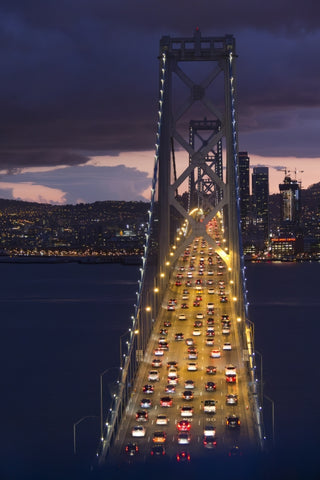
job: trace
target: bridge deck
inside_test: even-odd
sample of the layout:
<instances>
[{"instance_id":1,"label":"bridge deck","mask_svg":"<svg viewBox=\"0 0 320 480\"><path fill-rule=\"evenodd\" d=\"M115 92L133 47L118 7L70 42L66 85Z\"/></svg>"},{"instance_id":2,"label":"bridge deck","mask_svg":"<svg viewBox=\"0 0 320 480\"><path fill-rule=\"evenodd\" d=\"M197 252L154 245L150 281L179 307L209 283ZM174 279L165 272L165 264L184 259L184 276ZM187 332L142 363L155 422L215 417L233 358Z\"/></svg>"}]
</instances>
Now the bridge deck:
<instances>
[{"instance_id":1,"label":"bridge deck","mask_svg":"<svg viewBox=\"0 0 320 480\"><path fill-rule=\"evenodd\" d=\"M114 462L129 462L140 463L150 459L152 448L160 443L154 443L153 436L155 431L164 431L166 435L164 458L175 461L178 453L184 451L189 453L191 458L226 456L237 446L243 455L251 454L259 450L259 441L252 399L249 399L248 376L243 360L240 345L237 322L233 310L233 301L230 302L226 268L222 268L216 255L207 245L202 244L202 239L197 239L191 247L189 256L179 260L172 274L170 284L162 305L161 311L155 324L145 357L139 368L133 393L122 421L109 457ZM167 361L177 361L179 379L174 393L166 393L165 389L168 383ZM190 444L179 444L177 423L184 419L190 420ZM207 424L215 427L216 446L208 449L204 444L204 428ZM166 336L169 350L163 352L163 356L155 356L154 352L158 345L161 328L166 328L168 332ZM236 383L230 384L226 382L225 367L228 363L236 366L237 376ZM207 346L207 318L214 318L214 346ZM197 360L189 359L186 338L192 338L195 342L198 356ZM193 400L183 400L186 380L194 380ZM234 414L240 419L240 427L230 429L226 424L226 417ZM216 403L216 414L204 413L204 401L213 399ZM139 446L139 453L131 456L125 453L125 447L131 441ZM221 318L223 314L229 315L230 323L230 334L223 333ZM132 436L132 428L137 425L143 426L146 432L144 437L138 438ZM181 416L182 405L193 406L193 417L187 418ZM136 422L136 413L140 409L148 412L148 420L144 422ZM199 327L200 335L195 335L194 324L198 314L203 314L202 322L203 326ZM173 400L172 407L162 407L159 400L168 394ZM228 301L221 304L219 282L225 282L225 291ZM226 399L227 394L238 394L238 405L227 404ZM158 370L160 381L148 381L149 370ZM156 420L159 414L167 415L169 425L157 425ZM144 398L150 399L152 403L151 409L142 407L140 401ZM152 384L155 392L147 394L142 392L145 384ZM212 392L206 391L205 386L207 382L214 382L217 388ZM162 360L162 367L152 368L152 361L155 357ZM167 310L169 299L176 299L175 311ZM220 349L221 358L211 358L210 353L213 349ZM189 371L187 366L188 362L197 362L197 371ZM214 303L214 314L207 314L207 305L210 302ZM207 374L207 366L216 366L216 374ZM202 298L199 306L194 306L193 303L198 293ZM230 351L223 350L224 342L230 342L232 347ZM203 275L199 275L200 262L203 257L204 261ZM181 332L184 336L184 340L176 340L175 335ZM181 275L181 285L176 285L177 275ZM188 299L182 299L184 290L188 290ZM186 315L186 320L178 319L181 314ZM165 321L171 321L171 326L165 327ZM197 291L198 286L202 286L202 294ZM183 303L188 305L187 309L180 308ZM202 281L202 285L195 285L198 279ZM190 263L194 265L194 270L190 270ZM191 286L185 286L189 279ZM207 260L212 257L212 264Z\"/></svg>"}]
</instances>

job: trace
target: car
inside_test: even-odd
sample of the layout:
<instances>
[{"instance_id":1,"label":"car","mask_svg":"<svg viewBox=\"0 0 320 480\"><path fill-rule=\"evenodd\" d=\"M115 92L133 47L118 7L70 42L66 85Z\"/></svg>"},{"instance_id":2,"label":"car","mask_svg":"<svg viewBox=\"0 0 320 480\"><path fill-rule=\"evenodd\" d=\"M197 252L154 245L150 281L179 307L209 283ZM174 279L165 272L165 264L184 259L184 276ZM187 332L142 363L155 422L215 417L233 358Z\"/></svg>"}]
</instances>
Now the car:
<instances>
[{"instance_id":1,"label":"car","mask_svg":"<svg viewBox=\"0 0 320 480\"><path fill-rule=\"evenodd\" d=\"M193 411L194 411L193 407L185 405L183 405L180 410L180 413L181 417L192 417L193 415Z\"/></svg>"},{"instance_id":2,"label":"car","mask_svg":"<svg viewBox=\"0 0 320 480\"><path fill-rule=\"evenodd\" d=\"M177 299L175 298L170 298L168 302L168 304L178 305L177 304Z\"/></svg>"},{"instance_id":3,"label":"car","mask_svg":"<svg viewBox=\"0 0 320 480\"><path fill-rule=\"evenodd\" d=\"M143 393L149 394L153 394L154 392L154 387L151 385L148 384L144 385L142 389L143 391Z\"/></svg>"},{"instance_id":4,"label":"car","mask_svg":"<svg viewBox=\"0 0 320 480\"><path fill-rule=\"evenodd\" d=\"M140 407L143 408L151 408L152 404L151 400L149 399L147 399L143 398L140 402Z\"/></svg>"},{"instance_id":5,"label":"car","mask_svg":"<svg viewBox=\"0 0 320 480\"><path fill-rule=\"evenodd\" d=\"M175 285L177 286L181 286L182 284L181 280L176 280Z\"/></svg>"},{"instance_id":6,"label":"car","mask_svg":"<svg viewBox=\"0 0 320 480\"><path fill-rule=\"evenodd\" d=\"M171 376L173 377L168 377L168 385L177 385L179 381L179 380L178 376Z\"/></svg>"},{"instance_id":7,"label":"car","mask_svg":"<svg viewBox=\"0 0 320 480\"><path fill-rule=\"evenodd\" d=\"M229 319L229 315L227 314L222 314L221 316L221 320L222 322L230 320Z\"/></svg>"},{"instance_id":8,"label":"car","mask_svg":"<svg viewBox=\"0 0 320 480\"><path fill-rule=\"evenodd\" d=\"M231 383L236 383L236 374L226 374L226 382L230 384Z\"/></svg>"},{"instance_id":9,"label":"car","mask_svg":"<svg viewBox=\"0 0 320 480\"><path fill-rule=\"evenodd\" d=\"M214 331L213 327L211 327L207 329L206 333L206 337L214 337L215 335L215 329Z\"/></svg>"},{"instance_id":10,"label":"car","mask_svg":"<svg viewBox=\"0 0 320 480\"><path fill-rule=\"evenodd\" d=\"M201 331L200 329L194 328L192 333L194 337L195 336L199 336L201 335Z\"/></svg>"},{"instance_id":11,"label":"car","mask_svg":"<svg viewBox=\"0 0 320 480\"><path fill-rule=\"evenodd\" d=\"M222 326L222 328L230 328L231 326L231 321L229 320L223 320L222 322L221 320Z\"/></svg>"},{"instance_id":12,"label":"car","mask_svg":"<svg viewBox=\"0 0 320 480\"><path fill-rule=\"evenodd\" d=\"M160 379L159 372L156 370L153 370L149 371L148 377L148 381L159 381Z\"/></svg>"},{"instance_id":13,"label":"car","mask_svg":"<svg viewBox=\"0 0 320 480\"><path fill-rule=\"evenodd\" d=\"M136 421L141 422L146 422L148 419L148 412L144 410L138 410L136 413Z\"/></svg>"},{"instance_id":14,"label":"car","mask_svg":"<svg viewBox=\"0 0 320 480\"><path fill-rule=\"evenodd\" d=\"M164 350L161 348L156 348L154 351L154 355L157 356L163 356L164 354Z\"/></svg>"},{"instance_id":15,"label":"car","mask_svg":"<svg viewBox=\"0 0 320 480\"><path fill-rule=\"evenodd\" d=\"M187 370L190 371L196 371L198 370L198 366L197 363L193 362L188 362L187 365Z\"/></svg>"},{"instance_id":16,"label":"car","mask_svg":"<svg viewBox=\"0 0 320 480\"><path fill-rule=\"evenodd\" d=\"M175 393L176 387L177 386L168 384L165 388L165 392L168 393Z\"/></svg>"},{"instance_id":17,"label":"car","mask_svg":"<svg viewBox=\"0 0 320 480\"><path fill-rule=\"evenodd\" d=\"M176 367L170 367L168 370L168 377L170 378L179 376L178 375L178 371Z\"/></svg>"},{"instance_id":18,"label":"car","mask_svg":"<svg viewBox=\"0 0 320 480\"><path fill-rule=\"evenodd\" d=\"M205 384L205 390L208 392L212 392L216 390L216 384L213 382L210 381Z\"/></svg>"},{"instance_id":19,"label":"car","mask_svg":"<svg viewBox=\"0 0 320 480\"><path fill-rule=\"evenodd\" d=\"M223 303L227 303L228 299L225 295L222 295L220 298L220 302Z\"/></svg>"},{"instance_id":20,"label":"car","mask_svg":"<svg viewBox=\"0 0 320 480\"><path fill-rule=\"evenodd\" d=\"M183 290L183 294L189 295L187 294L189 294L189 290L185 289Z\"/></svg>"},{"instance_id":21,"label":"car","mask_svg":"<svg viewBox=\"0 0 320 480\"><path fill-rule=\"evenodd\" d=\"M164 327L171 327L172 323L171 325L171 321L167 320L165 320L164 323Z\"/></svg>"},{"instance_id":22,"label":"car","mask_svg":"<svg viewBox=\"0 0 320 480\"><path fill-rule=\"evenodd\" d=\"M167 363L167 367L168 369L171 368L178 368L178 364L177 361L168 361Z\"/></svg>"},{"instance_id":23,"label":"car","mask_svg":"<svg viewBox=\"0 0 320 480\"><path fill-rule=\"evenodd\" d=\"M196 320L194 323L194 327L197 328L201 328L203 324L204 323L200 320Z\"/></svg>"},{"instance_id":24,"label":"car","mask_svg":"<svg viewBox=\"0 0 320 480\"><path fill-rule=\"evenodd\" d=\"M213 295L215 292L213 288L208 288L208 294Z\"/></svg>"},{"instance_id":25,"label":"car","mask_svg":"<svg viewBox=\"0 0 320 480\"><path fill-rule=\"evenodd\" d=\"M205 448L215 448L217 444L215 437L211 436L204 436L203 439L203 444Z\"/></svg>"},{"instance_id":26,"label":"car","mask_svg":"<svg viewBox=\"0 0 320 480\"><path fill-rule=\"evenodd\" d=\"M163 431L155 431L153 435L153 437L152 441L155 443L165 443L166 441L166 433Z\"/></svg>"},{"instance_id":27,"label":"car","mask_svg":"<svg viewBox=\"0 0 320 480\"><path fill-rule=\"evenodd\" d=\"M193 349L189 351L188 354L188 359L192 360L196 360L198 357L197 351L194 349Z\"/></svg>"},{"instance_id":28,"label":"car","mask_svg":"<svg viewBox=\"0 0 320 480\"><path fill-rule=\"evenodd\" d=\"M182 303L181 306L182 309L188 309L189 308L187 303Z\"/></svg>"},{"instance_id":29,"label":"car","mask_svg":"<svg viewBox=\"0 0 320 480\"><path fill-rule=\"evenodd\" d=\"M188 279L185 284L186 287L191 287L191 281Z\"/></svg>"},{"instance_id":30,"label":"car","mask_svg":"<svg viewBox=\"0 0 320 480\"><path fill-rule=\"evenodd\" d=\"M236 366L230 363L225 366L225 372L226 376L228 374L236 374Z\"/></svg>"},{"instance_id":31,"label":"car","mask_svg":"<svg viewBox=\"0 0 320 480\"><path fill-rule=\"evenodd\" d=\"M204 317L203 313L197 313L196 318L199 319L203 319Z\"/></svg>"},{"instance_id":32,"label":"car","mask_svg":"<svg viewBox=\"0 0 320 480\"><path fill-rule=\"evenodd\" d=\"M217 370L216 371L216 366L214 366L210 365L206 367L206 373L209 375L215 375Z\"/></svg>"},{"instance_id":33,"label":"car","mask_svg":"<svg viewBox=\"0 0 320 480\"><path fill-rule=\"evenodd\" d=\"M214 303L210 302L208 302L207 305L207 310L213 310L214 308Z\"/></svg>"},{"instance_id":34,"label":"car","mask_svg":"<svg viewBox=\"0 0 320 480\"><path fill-rule=\"evenodd\" d=\"M175 340L180 341L184 339L184 334L181 332L177 333L175 335Z\"/></svg>"},{"instance_id":35,"label":"car","mask_svg":"<svg viewBox=\"0 0 320 480\"><path fill-rule=\"evenodd\" d=\"M208 276L212 276L214 273L212 270L208 270L207 273Z\"/></svg>"},{"instance_id":36,"label":"car","mask_svg":"<svg viewBox=\"0 0 320 480\"><path fill-rule=\"evenodd\" d=\"M194 381L192 380L186 380L184 384L184 388L190 390L190 389L194 389L195 385Z\"/></svg>"},{"instance_id":37,"label":"car","mask_svg":"<svg viewBox=\"0 0 320 480\"><path fill-rule=\"evenodd\" d=\"M221 357L221 353L219 349L213 349L210 353L210 357L213 358L219 358Z\"/></svg>"},{"instance_id":38,"label":"car","mask_svg":"<svg viewBox=\"0 0 320 480\"><path fill-rule=\"evenodd\" d=\"M191 458L190 453L185 451L181 451L182 452L178 452L176 455L177 462L181 462L179 463L185 462L189 462Z\"/></svg>"},{"instance_id":39,"label":"car","mask_svg":"<svg viewBox=\"0 0 320 480\"><path fill-rule=\"evenodd\" d=\"M232 350L232 347L230 342L227 342L223 344L223 350L227 351Z\"/></svg>"},{"instance_id":40,"label":"car","mask_svg":"<svg viewBox=\"0 0 320 480\"><path fill-rule=\"evenodd\" d=\"M155 445L157 446L153 446L150 453L152 457L153 456L164 456L165 454L165 449L163 445Z\"/></svg>"},{"instance_id":41,"label":"car","mask_svg":"<svg viewBox=\"0 0 320 480\"><path fill-rule=\"evenodd\" d=\"M137 425L133 427L131 431L132 437L145 437L146 433L146 428L141 425Z\"/></svg>"},{"instance_id":42,"label":"car","mask_svg":"<svg viewBox=\"0 0 320 480\"><path fill-rule=\"evenodd\" d=\"M195 284L198 285L202 285L202 279L196 279L196 280Z\"/></svg>"},{"instance_id":43,"label":"car","mask_svg":"<svg viewBox=\"0 0 320 480\"><path fill-rule=\"evenodd\" d=\"M222 329L222 334L225 335L229 335L230 333L230 328L226 326L223 326Z\"/></svg>"},{"instance_id":44,"label":"car","mask_svg":"<svg viewBox=\"0 0 320 480\"><path fill-rule=\"evenodd\" d=\"M206 413L216 413L216 405L214 400L204 400L203 411Z\"/></svg>"},{"instance_id":45,"label":"car","mask_svg":"<svg viewBox=\"0 0 320 480\"><path fill-rule=\"evenodd\" d=\"M182 296L182 300L188 300L189 299L189 295L187 294L183 294Z\"/></svg>"},{"instance_id":46,"label":"car","mask_svg":"<svg viewBox=\"0 0 320 480\"><path fill-rule=\"evenodd\" d=\"M188 278L192 278L193 276L192 270L191 272L190 270L187 274L187 275Z\"/></svg>"},{"instance_id":47,"label":"car","mask_svg":"<svg viewBox=\"0 0 320 480\"><path fill-rule=\"evenodd\" d=\"M169 347L168 342L167 342L163 340L162 340L160 344L159 342L158 348L164 351L168 351L169 349Z\"/></svg>"},{"instance_id":48,"label":"car","mask_svg":"<svg viewBox=\"0 0 320 480\"><path fill-rule=\"evenodd\" d=\"M178 434L178 436L177 441L178 439L178 444L188 444L190 443L191 437L189 433L187 432L182 432Z\"/></svg>"},{"instance_id":49,"label":"car","mask_svg":"<svg viewBox=\"0 0 320 480\"><path fill-rule=\"evenodd\" d=\"M177 423L177 428L179 432L186 432L190 431L191 427L191 423L187 420L182 420Z\"/></svg>"},{"instance_id":50,"label":"car","mask_svg":"<svg viewBox=\"0 0 320 480\"><path fill-rule=\"evenodd\" d=\"M190 390L185 390L182 395L183 399L186 400L193 400L193 392Z\"/></svg>"},{"instance_id":51,"label":"car","mask_svg":"<svg viewBox=\"0 0 320 480\"><path fill-rule=\"evenodd\" d=\"M169 419L166 415L160 414L158 414L156 418L156 425L168 425L169 421Z\"/></svg>"},{"instance_id":52,"label":"car","mask_svg":"<svg viewBox=\"0 0 320 480\"><path fill-rule=\"evenodd\" d=\"M162 360L160 359L153 359L151 364L152 366L153 367L158 368L162 366Z\"/></svg>"},{"instance_id":53,"label":"car","mask_svg":"<svg viewBox=\"0 0 320 480\"><path fill-rule=\"evenodd\" d=\"M229 405L237 405L238 403L238 395L236 394L230 394L226 395L226 404Z\"/></svg>"},{"instance_id":54,"label":"car","mask_svg":"<svg viewBox=\"0 0 320 480\"><path fill-rule=\"evenodd\" d=\"M172 407L173 402L171 397L170 396L167 396L160 398L160 406L163 407Z\"/></svg>"},{"instance_id":55,"label":"car","mask_svg":"<svg viewBox=\"0 0 320 480\"><path fill-rule=\"evenodd\" d=\"M163 328L161 328L159 334L165 336L169 335L168 334L168 330Z\"/></svg>"},{"instance_id":56,"label":"car","mask_svg":"<svg viewBox=\"0 0 320 480\"><path fill-rule=\"evenodd\" d=\"M214 326L214 319L211 317L207 319L207 326Z\"/></svg>"},{"instance_id":57,"label":"car","mask_svg":"<svg viewBox=\"0 0 320 480\"><path fill-rule=\"evenodd\" d=\"M214 346L214 338L212 337L207 337L206 340L206 345L211 347Z\"/></svg>"},{"instance_id":58,"label":"car","mask_svg":"<svg viewBox=\"0 0 320 480\"><path fill-rule=\"evenodd\" d=\"M195 300L193 303L194 308L195 307L199 307L200 306L200 302Z\"/></svg>"},{"instance_id":59,"label":"car","mask_svg":"<svg viewBox=\"0 0 320 480\"><path fill-rule=\"evenodd\" d=\"M179 320L183 321L187 319L186 315L184 314L180 314L178 317Z\"/></svg>"},{"instance_id":60,"label":"car","mask_svg":"<svg viewBox=\"0 0 320 480\"><path fill-rule=\"evenodd\" d=\"M229 429L233 429L241 427L240 426L240 419L236 415L232 415L226 418L226 425Z\"/></svg>"},{"instance_id":61,"label":"car","mask_svg":"<svg viewBox=\"0 0 320 480\"><path fill-rule=\"evenodd\" d=\"M209 424L205 425L204 430L204 436L209 436L214 437L216 434L216 428L212 425L207 425Z\"/></svg>"},{"instance_id":62,"label":"car","mask_svg":"<svg viewBox=\"0 0 320 480\"><path fill-rule=\"evenodd\" d=\"M170 311L175 311L175 305L169 304L167 306L167 310Z\"/></svg>"},{"instance_id":63,"label":"car","mask_svg":"<svg viewBox=\"0 0 320 480\"><path fill-rule=\"evenodd\" d=\"M195 301L200 301L198 302L202 301L202 296L201 295L197 295L195 299Z\"/></svg>"},{"instance_id":64,"label":"car","mask_svg":"<svg viewBox=\"0 0 320 480\"><path fill-rule=\"evenodd\" d=\"M191 338L187 338L185 341L185 343L189 346L193 346L194 344L194 340Z\"/></svg>"},{"instance_id":65,"label":"car","mask_svg":"<svg viewBox=\"0 0 320 480\"><path fill-rule=\"evenodd\" d=\"M139 448L137 444L135 443L131 443L130 441L125 447L125 451L128 455L132 456L136 455L139 451Z\"/></svg>"}]
</instances>

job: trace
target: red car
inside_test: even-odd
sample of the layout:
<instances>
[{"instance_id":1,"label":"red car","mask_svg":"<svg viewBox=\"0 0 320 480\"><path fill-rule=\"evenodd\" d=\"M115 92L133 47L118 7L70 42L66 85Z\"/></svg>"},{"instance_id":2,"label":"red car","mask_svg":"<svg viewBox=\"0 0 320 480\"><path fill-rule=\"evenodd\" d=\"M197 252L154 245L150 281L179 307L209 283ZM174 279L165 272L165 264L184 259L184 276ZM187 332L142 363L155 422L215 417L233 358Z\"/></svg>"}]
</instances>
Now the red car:
<instances>
[{"instance_id":1,"label":"red car","mask_svg":"<svg viewBox=\"0 0 320 480\"><path fill-rule=\"evenodd\" d=\"M177 427L178 431L183 432L189 432L191 428L191 423L189 421L185 420L182 420L177 423Z\"/></svg>"}]
</instances>

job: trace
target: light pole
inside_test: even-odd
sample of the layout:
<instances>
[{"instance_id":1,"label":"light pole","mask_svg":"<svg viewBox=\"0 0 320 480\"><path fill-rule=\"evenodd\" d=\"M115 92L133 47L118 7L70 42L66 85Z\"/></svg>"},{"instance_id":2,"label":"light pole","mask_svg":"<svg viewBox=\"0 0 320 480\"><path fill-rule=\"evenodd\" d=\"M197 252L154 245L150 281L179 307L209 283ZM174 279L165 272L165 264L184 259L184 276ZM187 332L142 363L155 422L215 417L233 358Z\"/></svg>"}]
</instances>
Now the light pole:
<instances>
[{"instance_id":1,"label":"light pole","mask_svg":"<svg viewBox=\"0 0 320 480\"><path fill-rule=\"evenodd\" d=\"M275 446L275 420L274 413L275 415L274 408L274 402L269 396L265 395L264 394L264 398L268 400L271 404L272 423L272 441L273 449Z\"/></svg>"},{"instance_id":2,"label":"light pole","mask_svg":"<svg viewBox=\"0 0 320 480\"><path fill-rule=\"evenodd\" d=\"M254 353L259 355L260 359L260 395L261 407L263 407L263 359L262 355L259 351L255 350Z\"/></svg>"},{"instance_id":3,"label":"light pole","mask_svg":"<svg viewBox=\"0 0 320 480\"><path fill-rule=\"evenodd\" d=\"M74 455L76 455L76 428L80 423L86 419L91 418L98 418L97 416L93 415L88 415L83 417L73 424L73 447Z\"/></svg>"},{"instance_id":4,"label":"light pole","mask_svg":"<svg viewBox=\"0 0 320 480\"><path fill-rule=\"evenodd\" d=\"M120 336L119 342L120 342L119 348L120 350L120 367L124 366L123 365L123 361L122 344L122 339L127 335L128 335L129 332L127 331L125 332L121 335ZM128 345L128 342L127 343Z\"/></svg>"},{"instance_id":5,"label":"light pole","mask_svg":"<svg viewBox=\"0 0 320 480\"><path fill-rule=\"evenodd\" d=\"M100 374L100 437L102 442L103 440L103 432L104 428L103 421L103 378L104 374L105 374L111 370L119 368L117 367L109 367L101 373Z\"/></svg>"}]
</instances>

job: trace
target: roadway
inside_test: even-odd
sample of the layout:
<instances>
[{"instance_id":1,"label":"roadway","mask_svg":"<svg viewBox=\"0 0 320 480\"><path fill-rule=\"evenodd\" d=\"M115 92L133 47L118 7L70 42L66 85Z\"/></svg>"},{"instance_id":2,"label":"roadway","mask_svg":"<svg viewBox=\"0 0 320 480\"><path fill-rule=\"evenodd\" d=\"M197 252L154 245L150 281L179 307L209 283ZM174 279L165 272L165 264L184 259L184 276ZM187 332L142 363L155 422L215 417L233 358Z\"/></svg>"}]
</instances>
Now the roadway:
<instances>
[{"instance_id":1,"label":"roadway","mask_svg":"<svg viewBox=\"0 0 320 480\"><path fill-rule=\"evenodd\" d=\"M234 315L233 306L227 272L220 259L201 239L196 239L181 258L171 273L170 285L163 302L161 312L155 324L144 360L140 365L131 399L128 405L111 452L113 460L124 462L140 463L150 459L151 451L154 446L153 435L156 430L166 432L165 451L165 458L175 460L178 452L184 451L189 453L192 458L219 456L228 456L236 446L243 456L258 451L257 432L254 421L254 413L251 408L248 396L248 383L239 342L237 321ZM168 373L167 364L170 360L178 363L178 382L174 393L166 393L165 389L168 383ZM178 437L177 423L184 419L190 421L190 443L186 445L178 445ZM205 425L214 425L216 445L209 449L203 445ZM206 342L207 318L214 318L214 346L208 346ZM237 376L236 383L230 384L226 383L225 368L229 364L236 366ZM186 380L194 380L193 400L186 400L182 398ZM186 338L192 338L196 345L198 359L189 359ZM164 350L162 356L155 356L154 352L158 347L160 337L165 338L168 343L168 351ZM125 453L125 446L132 441L140 448L138 455L130 456ZM203 409L205 400L216 400L216 413L205 413ZM132 428L136 425L144 426L146 431L145 437L137 438L132 437ZM235 414L240 421L240 426L235 428L227 428L226 418ZM190 418L182 418L180 410L183 405L192 406L194 415ZM229 315L230 325L230 334L222 333L222 315ZM198 313L203 315L200 335L194 335L194 324ZM144 422L136 422L136 413L140 410L148 411L148 420ZM168 395L173 399L172 407L161 407L160 398ZM239 397L237 405L228 405L225 397L229 394L235 394ZM168 425L156 425L156 418L160 413L168 417ZM148 381L149 370L159 370L159 381ZM151 408L141 408L141 401L144 397L152 401ZM216 389L212 392L206 392L205 385L207 381L215 383ZM210 358L210 352L214 349L220 349L221 358ZM143 387L147 384L154 386L154 393L143 393ZM158 368L151 367L154 358L162 359L162 366ZM196 362L197 371L188 371L187 366L188 362ZM216 374L210 376L207 372L207 366L216 366ZM214 305L213 314L207 314L207 305L211 301ZM230 342L232 349L228 351L223 350L224 342ZM193 306L197 296L201 296L200 306ZM183 333L183 340L176 340L176 333ZM167 335L160 335L160 329L167 329ZM227 297L227 302L221 303L222 294ZM170 303L174 303L174 310L167 310ZM178 319L181 314L186 316L185 320ZM189 308L180 308L183 303L187 304ZM167 321L171 322L171 326L164 326Z\"/></svg>"}]
</instances>

